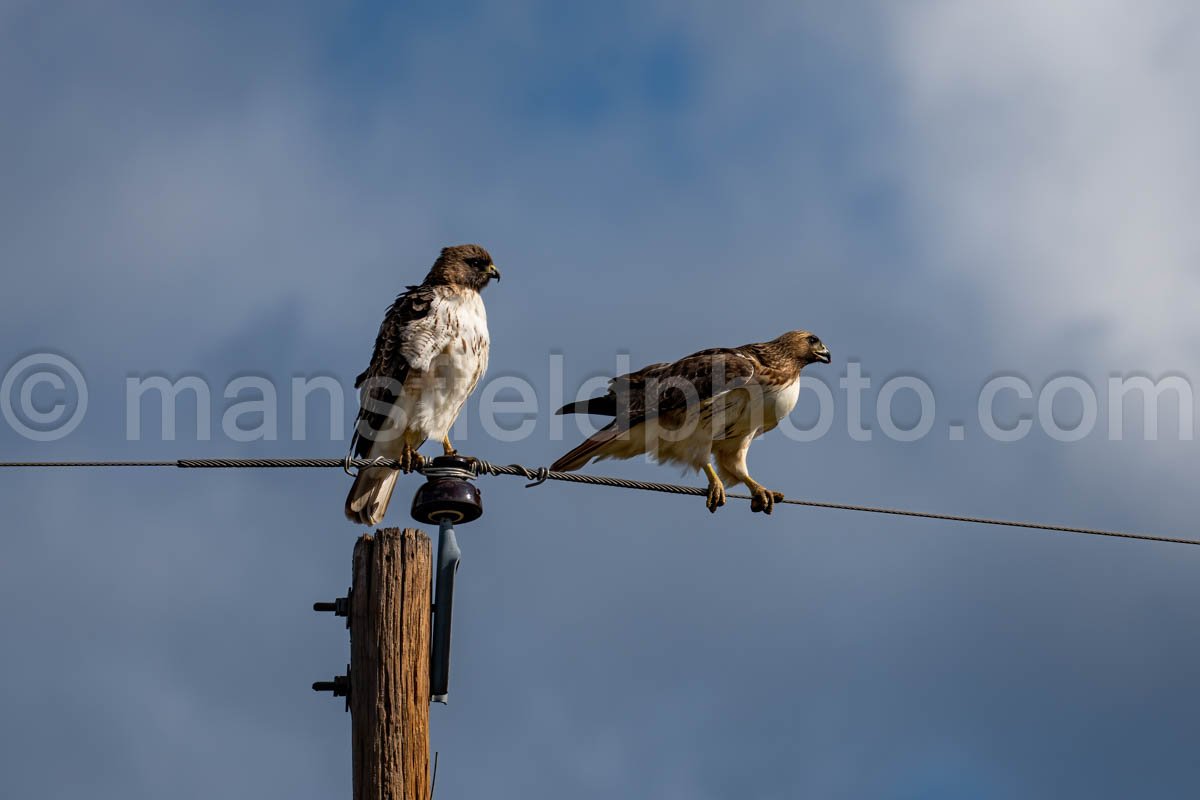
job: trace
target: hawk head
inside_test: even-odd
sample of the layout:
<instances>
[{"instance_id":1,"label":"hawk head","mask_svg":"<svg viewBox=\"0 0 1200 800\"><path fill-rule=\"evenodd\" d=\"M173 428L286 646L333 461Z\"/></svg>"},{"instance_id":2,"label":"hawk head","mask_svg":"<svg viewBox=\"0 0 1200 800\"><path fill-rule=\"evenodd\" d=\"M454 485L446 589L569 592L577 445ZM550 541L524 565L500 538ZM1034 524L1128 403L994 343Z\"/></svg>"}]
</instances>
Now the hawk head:
<instances>
[{"instance_id":1,"label":"hawk head","mask_svg":"<svg viewBox=\"0 0 1200 800\"><path fill-rule=\"evenodd\" d=\"M804 330L786 332L775 341L787 354L798 361L801 366L816 362L830 363L831 357L829 349L816 335Z\"/></svg>"},{"instance_id":2,"label":"hawk head","mask_svg":"<svg viewBox=\"0 0 1200 800\"><path fill-rule=\"evenodd\" d=\"M494 278L498 281L501 276L490 255L483 247L475 244L468 244L443 248L426 279L426 283L437 285L446 285L480 290Z\"/></svg>"}]
</instances>

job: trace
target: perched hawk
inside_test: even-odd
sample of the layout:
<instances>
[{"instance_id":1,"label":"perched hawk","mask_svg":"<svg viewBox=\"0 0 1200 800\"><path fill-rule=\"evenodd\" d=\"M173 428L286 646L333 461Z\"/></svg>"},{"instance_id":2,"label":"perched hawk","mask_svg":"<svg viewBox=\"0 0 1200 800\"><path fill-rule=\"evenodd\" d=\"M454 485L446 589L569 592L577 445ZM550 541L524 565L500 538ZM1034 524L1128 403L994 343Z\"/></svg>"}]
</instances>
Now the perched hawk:
<instances>
[{"instance_id":1,"label":"perched hawk","mask_svg":"<svg viewBox=\"0 0 1200 800\"><path fill-rule=\"evenodd\" d=\"M370 365L356 380L356 388L361 387L361 407L351 448L356 458L388 457L398 459L407 473L422 462L416 450L428 439L440 440L447 455L455 453L447 434L486 369L489 352L489 333L480 290L500 274L487 251L476 244L444 248L420 287L411 285L391 305L380 327ZM398 474L395 469L374 467L361 469L347 497L345 512L350 521L374 526L383 519Z\"/></svg>"},{"instance_id":2,"label":"perched hawk","mask_svg":"<svg viewBox=\"0 0 1200 800\"><path fill-rule=\"evenodd\" d=\"M654 364L636 372L613 379L605 396L569 404L556 413L588 413L616 418L550 467L557 471L573 471L596 459L627 459L647 453L659 462L680 464L706 473L709 483L707 506L711 513L725 503L725 486L743 482L752 494L752 510L770 513L783 495L766 489L750 477L745 458L752 439L773 428L793 409L798 399L800 369L812 362L830 363L831 353L818 337L806 331L791 331L769 342L701 351L673 363Z\"/></svg>"}]
</instances>

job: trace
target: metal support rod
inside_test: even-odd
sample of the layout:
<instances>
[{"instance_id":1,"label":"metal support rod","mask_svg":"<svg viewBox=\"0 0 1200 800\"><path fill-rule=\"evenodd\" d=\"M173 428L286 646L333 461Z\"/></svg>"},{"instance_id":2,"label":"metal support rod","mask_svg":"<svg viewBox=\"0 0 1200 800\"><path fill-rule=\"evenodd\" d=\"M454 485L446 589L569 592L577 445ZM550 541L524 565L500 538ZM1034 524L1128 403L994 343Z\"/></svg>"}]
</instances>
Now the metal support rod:
<instances>
[{"instance_id":1,"label":"metal support rod","mask_svg":"<svg viewBox=\"0 0 1200 800\"><path fill-rule=\"evenodd\" d=\"M432 644L430 662L431 701L446 704L448 693L451 635L455 576L460 562L461 552L456 540L453 522L444 515L439 521L438 561L436 571L435 603L433 614Z\"/></svg>"}]
</instances>

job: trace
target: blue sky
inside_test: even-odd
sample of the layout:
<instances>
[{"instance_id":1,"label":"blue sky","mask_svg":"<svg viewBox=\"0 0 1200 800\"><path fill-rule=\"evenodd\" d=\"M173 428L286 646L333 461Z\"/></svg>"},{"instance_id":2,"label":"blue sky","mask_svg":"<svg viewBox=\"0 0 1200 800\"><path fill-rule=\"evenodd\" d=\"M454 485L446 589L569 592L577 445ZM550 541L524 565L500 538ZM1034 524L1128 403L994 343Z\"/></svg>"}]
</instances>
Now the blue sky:
<instances>
[{"instance_id":1,"label":"blue sky","mask_svg":"<svg viewBox=\"0 0 1200 800\"><path fill-rule=\"evenodd\" d=\"M585 6L544 3L191 5L0 3L0 264L0 369L31 353L56 352L78 364L90 387L85 421L61 442L30 442L0 421L0 453L13 458L343 454L314 410L303 442L288 441L285 409L279 441L177 440L125 440L126 377L200 375L219 387L240 376L332 376L347 386L365 364L380 315L398 290L420 279L442 244L478 240L493 252L505 279L487 294L493 345L490 374L527 379L544 409L551 399L549 356L561 353L568 392L627 357L636 365L809 327L829 343L836 361L809 374L834 390L835 424L815 443L768 435L750 453L758 480L789 495L1194 535L1195 446L1168 423L1159 441L1094 434L1068 445L1037 431L1016 444L990 442L973 422L979 387L996 374L1020 374L1036 389L1055 376L1195 376L1200 113L1196 100L1198 12L1188 3L937 3L833 5L663 2ZM764 519L735 504L710 517L694 500L493 478L482 481L488 515L464 530L451 706L431 711L440 796L726 798L1177 797L1200 779L1193 750L1200 554L1188 548L786 508ZM1 544L0 793L7 797L328 796L349 791L349 719L307 686L340 670L347 653L344 629L307 608L345 589L355 529L343 520L344 474L342 473L4 472L0 492L9 519ZM854 359L877 386L894 375L920 375L937 397L936 433L916 443L852 439L839 381ZM542 413L534 435L516 443L487 438L473 403L463 449L496 461L546 464L565 450ZM631 462L592 470L675 481L675 471ZM1080 412L1068 400L1053 409L1068 425ZM949 442L948 423L966 423L966 441ZM816 400L805 394L795 416L810 421Z\"/></svg>"}]
</instances>

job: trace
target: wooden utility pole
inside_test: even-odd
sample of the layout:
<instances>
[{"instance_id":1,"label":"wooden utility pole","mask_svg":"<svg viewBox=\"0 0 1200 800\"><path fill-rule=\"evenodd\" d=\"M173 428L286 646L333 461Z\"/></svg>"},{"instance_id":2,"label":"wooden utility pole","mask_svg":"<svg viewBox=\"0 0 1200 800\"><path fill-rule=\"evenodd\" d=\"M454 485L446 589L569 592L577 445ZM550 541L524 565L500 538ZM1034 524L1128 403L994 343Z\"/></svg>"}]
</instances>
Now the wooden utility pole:
<instances>
[{"instance_id":1,"label":"wooden utility pole","mask_svg":"<svg viewBox=\"0 0 1200 800\"><path fill-rule=\"evenodd\" d=\"M429 669L432 560L430 538L420 530L391 528L360 536L353 553L353 583L350 604L351 655L349 704L352 718L353 800L426 800L429 796Z\"/></svg>"}]
</instances>

